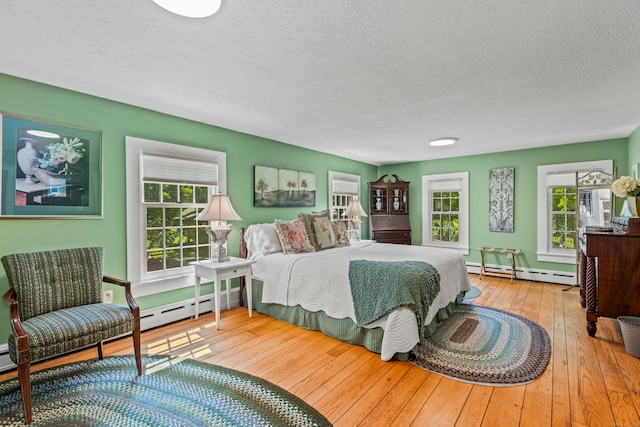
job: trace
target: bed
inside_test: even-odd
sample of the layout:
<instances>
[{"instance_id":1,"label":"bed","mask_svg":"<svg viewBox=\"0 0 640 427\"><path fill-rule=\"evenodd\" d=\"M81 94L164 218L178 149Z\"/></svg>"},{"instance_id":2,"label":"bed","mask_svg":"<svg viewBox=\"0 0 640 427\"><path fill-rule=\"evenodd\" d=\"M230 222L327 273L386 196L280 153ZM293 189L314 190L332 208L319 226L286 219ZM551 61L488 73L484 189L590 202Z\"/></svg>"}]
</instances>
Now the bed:
<instances>
[{"instance_id":1,"label":"bed","mask_svg":"<svg viewBox=\"0 0 640 427\"><path fill-rule=\"evenodd\" d=\"M318 331L343 341L364 346L369 350L380 354L382 360L400 359L406 360L412 350L425 336L429 336L462 300L470 285L464 258L457 251L439 248L346 240L340 229L326 216L327 222L313 233L313 221L319 222L315 216L309 221L276 221L272 224L256 224L242 230L240 257L250 258L256 261L252 266L252 301L257 311L298 326ZM428 263L439 274L439 286L430 305L425 309L421 329L418 324L416 311L406 306L396 307L378 319L365 324L358 324L350 280L351 268L357 263L365 260L396 265L406 262ZM305 243L292 247L282 236L296 237L304 234L309 241L309 248ZM281 224L295 224L294 230L288 229L281 232ZM333 229L329 237L322 235L328 226Z\"/></svg>"}]
</instances>

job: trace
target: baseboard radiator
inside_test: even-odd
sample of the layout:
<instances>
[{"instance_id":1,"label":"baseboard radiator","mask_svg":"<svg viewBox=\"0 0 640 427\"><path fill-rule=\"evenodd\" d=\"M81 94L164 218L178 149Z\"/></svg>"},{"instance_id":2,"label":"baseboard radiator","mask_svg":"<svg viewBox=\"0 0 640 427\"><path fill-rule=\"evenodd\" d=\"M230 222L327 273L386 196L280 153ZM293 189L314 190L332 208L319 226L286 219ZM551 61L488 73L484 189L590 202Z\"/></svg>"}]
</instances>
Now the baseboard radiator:
<instances>
[{"instance_id":1,"label":"baseboard radiator","mask_svg":"<svg viewBox=\"0 0 640 427\"><path fill-rule=\"evenodd\" d=\"M144 310L141 310L141 330L146 330L178 321L190 318L195 315L195 298L183 301L169 304ZM8 344L0 344L0 372L13 369L17 366L10 359L8 351ZM204 295L200 297L199 312L200 315L214 310L215 306L213 295ZM232 288L230 291L231 295L230 299L231 307L239 305L239 288ZM221 293L220 302L221 312L227 308L226 292Z\"/></svg>"},{"instance_id":2,"label":"baseboard radiator","mask_svg":"<svg viewBox=\"0 0 640 427\"><path fill-rule=\"evenodd\" d=\"M542 282L565 285L576 285L576 272L563 272L559 271L516 267L516 275L517 279ZM511 267L509 266L485 264L486 271L510 274L511 272ZM470 273L480 274L481 263L467 263L467 268Z\"/></svg>"}]
</instances>

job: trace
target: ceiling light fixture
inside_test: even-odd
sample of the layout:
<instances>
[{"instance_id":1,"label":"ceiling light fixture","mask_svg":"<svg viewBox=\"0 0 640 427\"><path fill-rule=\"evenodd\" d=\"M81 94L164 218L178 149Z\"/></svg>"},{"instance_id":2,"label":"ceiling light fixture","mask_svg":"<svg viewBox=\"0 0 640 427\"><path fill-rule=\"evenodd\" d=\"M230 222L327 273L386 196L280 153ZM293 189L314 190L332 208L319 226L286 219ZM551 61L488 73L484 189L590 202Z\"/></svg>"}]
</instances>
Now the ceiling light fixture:
<instances>
[{"instance_id":1,"label":"ceiling light fixture","mask_svg":"<svg viewBox=\"0 0 640 427\"><path fill-rule=\"evenodd\" d=\"M221 6L221 0L152 0L159 6L173 13L190 18L202 18L210 16L216 13Z\"/></svg>"},{"instance_id":2,"label":"ceiling light fixture","mask_svg":"<svg viewBox=\"0 0 640 427\"><path fill-rule=\"evenodd\" d=\"M60 135L50 132L38 130L27 130L26 133L35 136L54 139L60 138Z\"/></svg>"},{"instance_id":3,"label":"ceiling light fixture","mask_svg":"<svg viewBox=\"0 0 640 427\"><path fill-rule=\"evenodd\" d=\"M457 142L457 138L451 137L444 137L446 138L441 138L433 140L429 142L429 145L434 146L444 146L451 145Z\"/></svg>"}]
</instances>

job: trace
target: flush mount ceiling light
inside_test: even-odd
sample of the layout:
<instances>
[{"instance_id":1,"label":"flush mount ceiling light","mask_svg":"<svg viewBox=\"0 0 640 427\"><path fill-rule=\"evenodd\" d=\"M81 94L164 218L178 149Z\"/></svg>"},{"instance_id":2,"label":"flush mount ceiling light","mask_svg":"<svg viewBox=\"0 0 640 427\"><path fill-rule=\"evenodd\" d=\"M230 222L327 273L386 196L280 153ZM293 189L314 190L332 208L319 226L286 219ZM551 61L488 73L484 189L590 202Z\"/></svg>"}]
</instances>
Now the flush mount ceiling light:
<instances>
[{"instance_id":1,"label":"flush mount ceiling light","mask_svg":"<svg viewBox=\"0 0 640 427\"><path fill-rule=\"evenodd\" d=\"M49 138L53 139L60 138L60 135L50 132L38 130L27 130L26 133L31 135L45 138Z\"/></svg>"},{"instance_id":2,"label":"flush mount ceiling light","mask_svg":"<svg viewBox=\"0 0 640 427\"><path fill-rule=\"evenodd\" d=\"M429 142L429 145L434 146L445 146L454 144L457 140L457 138L451 137L444 137L446 138L441 138L433 140Z\"/></svg>"},{"instance_id":3,"label":"flush mount ceiling light","mask_svg":"<svg viewBox=\"0 0 640 427\"><path fill-rule=\"evenodd\" d=\"M216 13L219 9L221 5L221 0L152 0L159 6L173 13L183 16L193 18L202 18L210 16Z\"/></svg>"}]
</instances>

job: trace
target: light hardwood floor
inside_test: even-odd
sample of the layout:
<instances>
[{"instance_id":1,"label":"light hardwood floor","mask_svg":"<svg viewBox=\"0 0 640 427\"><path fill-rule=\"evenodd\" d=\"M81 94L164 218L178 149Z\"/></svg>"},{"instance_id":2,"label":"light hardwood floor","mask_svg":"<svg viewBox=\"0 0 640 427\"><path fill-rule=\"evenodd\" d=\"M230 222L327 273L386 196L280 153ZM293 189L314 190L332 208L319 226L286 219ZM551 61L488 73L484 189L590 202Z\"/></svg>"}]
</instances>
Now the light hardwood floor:
<instances>
[{"instance_id":1,"label":"light hardwood floor","mask_svg":"<svg viewBox=\"0 0 640 427\"><path fill-rule=\"evenodd\" d=\"M215 330L214 314L206 313L197 320L185 320L143 333L143 352L149 354L168 354L195 359L236 369L262 377L294 393L319 410L336 426L511 426L640 426L640 360L626 353L616 320L600 317L596 337L591 339L586 332L584 311L579 305L577 288L563 293L564 286L517 280L510 284L509 280L485 276L481 281L472 273L470 281L483 292L473 303L510 311L538 322L549 332L552 344L551 361L543 375L531 384L514 387L492 387L473 385L448 379L401 361L382 362L379 356L359 346L352 346L327 337L318 332L307 331L255 312L251 320L243 307L221 313L221 330ZM96 357L96 349L91 349L38 365L36 369ZM106 344L106 355L131 354L131 342L129 338ZM15 376L14 372L0 374L0 381Z\"/></svg>"}]
</instances>

